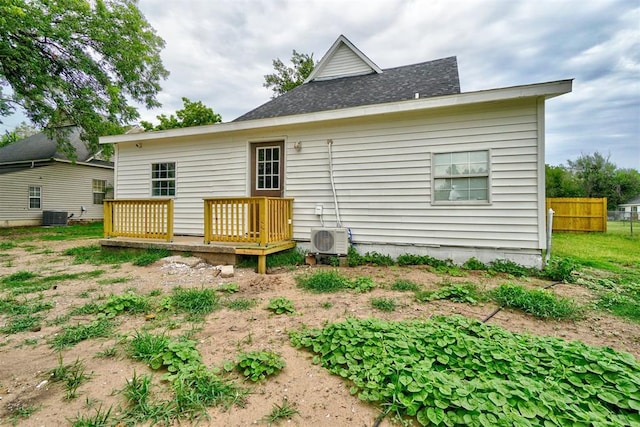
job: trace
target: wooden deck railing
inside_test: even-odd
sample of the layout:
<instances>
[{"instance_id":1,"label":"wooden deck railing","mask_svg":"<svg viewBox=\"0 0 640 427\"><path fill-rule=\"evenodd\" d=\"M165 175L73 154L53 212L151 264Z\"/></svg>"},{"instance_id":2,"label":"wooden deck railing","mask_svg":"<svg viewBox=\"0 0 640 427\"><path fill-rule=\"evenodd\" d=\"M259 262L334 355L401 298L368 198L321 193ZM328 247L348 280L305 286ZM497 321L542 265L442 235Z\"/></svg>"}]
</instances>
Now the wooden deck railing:
<instances>
[{"instance_id":1,"label":"wooden deck railing","mask_svg":"<svg viewBox=\"0 0 640 427\"><path fill-rule=\"evenodd\" d=\"M174 201L170 199L123 199L119 200L104 200L104 237L125 237L173 240L173 233Z\"/></svg>"},{"instance_id":2,"label":"wooden deck railing","mask_svg":"<svg viewBox=\"0 0 640 427\"><path fill-rule=\"evenodd\" d=\"M240 197L238 198L210 198L204 199L204 242L209 243L213 241L223 242L250 243L256 243L261 246L266 246L271 243L292 239L293 233L293 198Z\"/></svg>"}]
</instances>

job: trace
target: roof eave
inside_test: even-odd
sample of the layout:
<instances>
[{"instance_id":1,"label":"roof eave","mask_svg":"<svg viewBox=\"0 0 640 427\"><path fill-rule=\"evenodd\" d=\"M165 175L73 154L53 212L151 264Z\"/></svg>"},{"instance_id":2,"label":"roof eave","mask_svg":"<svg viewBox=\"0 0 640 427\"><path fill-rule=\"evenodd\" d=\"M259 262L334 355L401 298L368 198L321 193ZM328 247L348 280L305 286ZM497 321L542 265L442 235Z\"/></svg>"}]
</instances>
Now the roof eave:
<instances>
[{"instance_id":1,"label":"roof eave","mask_svg":"<svg viewBox=\"0 0 640 427\"><path fill-rule=\"evenodd\" d=\"M345 44L350 49L376 73L382 73L382 69L379 67L343 35L341 34L331 47L318 63L318 64L303 83L307 83L315 79L315 76L321 73L329 60L334 54L341 44ZM336 77L337 78L346 76L341 75ZM322 80L330 79L329 77Z\"/></svg>"},{"instance_id":2,"label":"roof eave","mask_svg":"<svg viewBox=\"0 0 640 427\"><path fill-rule=\"evenodd\" d=\"M100 144L160 140L190 136L198 136L282 126L302 124L334 120L394 113L416 111L437 108L459 106L490 102L536 97L552 98L572 91L572 79L556 81L463 93L377 104L368 105L279 117L232 122L203 126L142 133L138 134L106 136L100 138Z\"/></svg>"},{"instance_id":3,"label":"roof eave","mask_svg":"<svg viewBox=\"0 0 640 427\"><path fill-rule=\"evenodd\" d=\"M75 164L85 166L104 168L110 169L114 169L114 166L96 164L85 162L81 162L64 159L54 158L43 158L41 159L25 160L0 163L0 167L10 166L29 165L33 165L37 164L58 162L60 163Z\"/></svg>"}]
</instances>

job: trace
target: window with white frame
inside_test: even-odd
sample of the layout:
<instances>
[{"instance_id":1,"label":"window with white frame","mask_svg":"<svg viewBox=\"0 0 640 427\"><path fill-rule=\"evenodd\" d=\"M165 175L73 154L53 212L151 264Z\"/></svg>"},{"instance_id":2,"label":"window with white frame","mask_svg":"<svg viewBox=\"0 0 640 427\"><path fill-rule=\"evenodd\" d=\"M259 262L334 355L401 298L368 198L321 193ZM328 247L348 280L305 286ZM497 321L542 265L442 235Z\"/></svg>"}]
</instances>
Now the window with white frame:
<instances>
[{"instance_id":1,"label":"window with white frame","mask_svg":"<svg viewBox=\"0 0 640 427\"><path fill-rule=\"evenodd\" d=\"M41 209L42 204L41 202L42 194L41 187L39 186L29 186L29 209Z\"/></svg>"},{"instance_id":2,"label":"window with white frame","mask_svg":"<svg viewBox=\"0 0 640 427\"><path fill-rule=\"evenodd\" d=\"M152 174L151 178L152 188L152 196L175 196L176 187L175 182L176 170L176 166L175 162L168 162L166 163L156 163L152 164Z\"/></svg>"},{"instance_id":3,"label":"window with white frame","mask_svg":"<svg viewBox=\"0 0 640 427\"><path fill-rule=\"evenodd\" d=\"M105 197L107 181L105 180L101 180L93 179L92 182L93 200L93 204L103 204L104 198Z\"/></svg>"},{"instance_id":4,"label":"window with white frame","mask_svg":"<svg viewBox=\"0 0 640 427\"><path fill-rule=\"evenodd\" d=\"M489 202L489 151L478 151L439 153L433 155L433 186L434 190L433 197L433 202Z\"/></svg>"},{"instance_id":5,"label":"window with white frame","mask_svg":"<svg viewBox=\"0 0 640 427\"><path fill-rule=\"evenodd\" d=\"M274 146L270 147L257 147L257 158L256 189L261 190L276 190L280 189L279 175L280 171L280 146Z\"/></svg>"}]
</instances>

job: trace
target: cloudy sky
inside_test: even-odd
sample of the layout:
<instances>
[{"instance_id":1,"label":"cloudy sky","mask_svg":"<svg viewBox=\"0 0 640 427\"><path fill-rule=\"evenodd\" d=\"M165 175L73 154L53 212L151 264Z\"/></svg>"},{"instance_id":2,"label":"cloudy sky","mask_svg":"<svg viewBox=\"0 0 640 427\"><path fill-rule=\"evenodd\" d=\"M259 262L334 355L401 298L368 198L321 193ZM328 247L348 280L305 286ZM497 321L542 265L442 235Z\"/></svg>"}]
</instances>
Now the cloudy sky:
<instances>
[{"instance_id":1,"label":"cloudy sky","mask_svg":"<svg viewBox=\"0 0 640 427\"><path fill-rule=\"evenodd\" d=\"M156 0L140 0L139 7L166 43L162 60L171 74L159 96L163 109L142 112L143 119L154 121L157 114L169 114L182 107L181 96L201 101L229 121L270 99L271 91L263 87L264 75L273 71L272 60L277 57L288 63L292 50L313 54L318 61L342 33L382 69L457 55L462 92L574 78L573 93L547 101L547 163L556 165L596 151L608 156L619 167L640 169L640 0Z\"/></svg>"}]
</instances>

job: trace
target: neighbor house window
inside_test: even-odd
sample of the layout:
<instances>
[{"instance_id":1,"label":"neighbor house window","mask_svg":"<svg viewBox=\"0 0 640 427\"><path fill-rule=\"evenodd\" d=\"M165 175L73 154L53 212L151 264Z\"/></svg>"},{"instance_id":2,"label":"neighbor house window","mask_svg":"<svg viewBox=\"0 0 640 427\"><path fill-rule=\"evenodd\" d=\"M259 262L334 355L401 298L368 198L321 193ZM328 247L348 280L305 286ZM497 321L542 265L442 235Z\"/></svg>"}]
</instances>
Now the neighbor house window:
<instances>
[{"instance_id":1,"label":"neighbor house window","mask_svg":"<svg viewBox=\"0 0 640 427\"><path fill-rule=\"evenodd\" d=\"M276 190L280 189L279 175L280 167L280 146L273 146L271 147L261 147L257 148L257 158L256 189L261 190Z\"/></svg>"},{"instance_id":2,"label":"neighbor house window","mask_svg":"<svg viewBox=\"0 0 640 427\"><path fill-rule=\"evenodd\" d=\"M93 179L92 182L93 200L93 204L103 204L104 199L106 190L106 180L99 180Z\"/></svg>"},{"instance_id":3,"label":"neighbor house window","mask_svg":"<svg viewBox=\"0 0 640 427\"><path fill-rule=\"evenodd\" d=\"M30 186L29 189L29 209L41 209L41 187L39 186Z\"/></svg>"},{"instance_id":4,"label":"neighbor house window","mask_svg":"<svg viewBox=\"0 0 640 427\"><path fill-rule=\"evenodd\" d=\"M152 164L152 196L175 196L175 162L171 162L167 163L156 163Z\"/></svg>"},{"instance_id":5,"label":"neighbor house window","mask_svg":"<svg viewBox=\"0 0 640 427\"><path fill-rule=\"evenodd\" d=\"M489 151L470 151L464 152L439 153L433 155L434 202L488 202L489 198Z\"/></svg>"}]
</instances>

